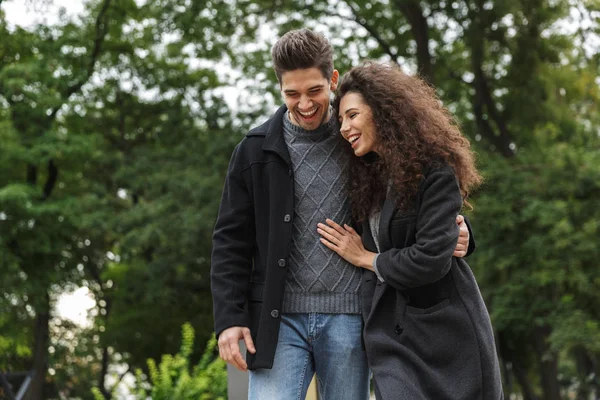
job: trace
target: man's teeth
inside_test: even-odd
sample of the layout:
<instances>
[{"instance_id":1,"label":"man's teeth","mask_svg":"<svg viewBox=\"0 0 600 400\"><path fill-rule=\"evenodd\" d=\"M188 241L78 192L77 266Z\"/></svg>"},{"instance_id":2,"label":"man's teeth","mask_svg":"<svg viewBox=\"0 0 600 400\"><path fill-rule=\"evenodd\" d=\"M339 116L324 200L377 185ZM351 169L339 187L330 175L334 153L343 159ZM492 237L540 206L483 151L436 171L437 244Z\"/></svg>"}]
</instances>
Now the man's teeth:
<instances>
[{"instance_id":1,"label":"man's teeth","mask_svg":"<svg viewBox=\"0 0 600 400\"><path fill-rule=\"evenodd\" d=\"M307 112L298 111L302 116L306 117L310 117L314 115L316 113L317 109L316 107L314 110Z\"/></svg>"}]
</instances>

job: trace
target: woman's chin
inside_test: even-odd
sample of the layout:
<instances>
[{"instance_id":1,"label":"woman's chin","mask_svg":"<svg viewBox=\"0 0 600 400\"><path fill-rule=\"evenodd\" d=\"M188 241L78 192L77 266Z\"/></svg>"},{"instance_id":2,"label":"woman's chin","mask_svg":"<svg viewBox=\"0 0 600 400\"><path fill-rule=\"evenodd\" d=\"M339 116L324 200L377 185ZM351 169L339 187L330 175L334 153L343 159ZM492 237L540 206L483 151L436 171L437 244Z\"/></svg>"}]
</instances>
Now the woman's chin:
<instances>
[{"instance_id":1,"label":"woman's chin","mask_svg":"<svg viewBox=\"0 0 600 400\"><path fill-rule=\"evenodd\" d=\"M364 149L357 148L359 149L355 149L354 152L355 156L360 157L361 157L368 153L369 152L362 150Z\"/></svg>"}]
</instances>

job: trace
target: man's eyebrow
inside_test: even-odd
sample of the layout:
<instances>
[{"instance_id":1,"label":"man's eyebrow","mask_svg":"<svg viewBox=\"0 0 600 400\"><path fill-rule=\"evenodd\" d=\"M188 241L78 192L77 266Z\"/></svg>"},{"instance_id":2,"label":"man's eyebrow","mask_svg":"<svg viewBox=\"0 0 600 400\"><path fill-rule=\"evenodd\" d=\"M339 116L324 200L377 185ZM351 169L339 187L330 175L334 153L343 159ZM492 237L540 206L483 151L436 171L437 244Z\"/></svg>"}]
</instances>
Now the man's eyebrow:
<instances>
[{"instance_id":1,"label":"man's eyebrow","mask_svg":"<svg viewBox=\"0 0 600 400\"><path fill-rule=\"evenodd\" d=\"M326 85L320 84L318 85L316 85L309 88L308 91L311 91L315 89L321 89ZM292 89L288 89L283 91L287 94L293 93L297 93L299 91Z\"/></svg>"}]
</instances>

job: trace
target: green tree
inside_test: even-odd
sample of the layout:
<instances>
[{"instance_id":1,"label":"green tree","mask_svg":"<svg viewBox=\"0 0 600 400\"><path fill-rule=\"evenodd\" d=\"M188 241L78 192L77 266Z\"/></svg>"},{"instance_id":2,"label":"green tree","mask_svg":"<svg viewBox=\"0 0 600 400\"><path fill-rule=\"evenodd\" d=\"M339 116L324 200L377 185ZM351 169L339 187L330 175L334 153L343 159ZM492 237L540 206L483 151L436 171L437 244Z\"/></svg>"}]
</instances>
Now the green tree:
<instances>
[{"instance_id":1,"label":"green tree","mask_svg":"<svg viewBox=\"0 0 600 400\"><path fill-rule=\"evenodd\" d=\"M28 338L32 364L16 362L8 367L34 369L36 374L29 391L30 398L44 398L44 385L48 363L49 327L53 297L57 290L69 282L78 282L76 275L77 241L72 238L76 223L68 212L79 194L76 185L69 186L74 177L69 168L89 155L91 142L69 137L55 127L57 115L70 96L76 94L91 77L109 25L107 20L110 0L106 0L92 8L86 20L80 25L63 22L60 28L38 26L32 33L19 28L10 33L2 15L0 28L4 32L0 68L0 95L10 122L1 133L8 143L2 158L7 158L12 166L0 191L0 208L5 216L0 227L2 239L3 267L15 270L16 274L6 274L4 301L10 302L13 309L21 309L19 318L23 335ZM87 57L77 54L76 48L84 52Z\"/></svg>"},{"instance_id":2,"label":"green tree","mask_svg":"<svg viewBox=\"0 0 600 400\"><path fill-rule=\"evenodd\" d=\"M3 318L2 344L6 348L19 344L5 356L7 369L37 369L36 382L31 392L32 398L53 397L59 389L64 396L90 396L89 387L96 382L107 399L112 391L105 382L111 363L125 363L131 370L144 365L146 359L175 350L178 325L189 319L197 326L203 340L210 335L212 325L208 273L211 233L228 158L238 133L225 102L212 91L222 84L211 67L190 67L191 60L216 57L200 43L192 50L192 45L198 37L182 38L204 22L220 24L209 16L180 19L184 15L174 3L147 2L139 8L133 0L91 1L88 14L75 22L62 21L58 26L36 26L31 32L18 28L11 33L2 18L4 33L0 90L2 102L3 174L0 190L2 273L6 278L1 306L7 310ZM87 286L97 302L95 326L83 329L71 325L54 314L55 302L59 295L81 286ZM50 382L44 392L41 384Z\"/></svg>"}]
</instances>

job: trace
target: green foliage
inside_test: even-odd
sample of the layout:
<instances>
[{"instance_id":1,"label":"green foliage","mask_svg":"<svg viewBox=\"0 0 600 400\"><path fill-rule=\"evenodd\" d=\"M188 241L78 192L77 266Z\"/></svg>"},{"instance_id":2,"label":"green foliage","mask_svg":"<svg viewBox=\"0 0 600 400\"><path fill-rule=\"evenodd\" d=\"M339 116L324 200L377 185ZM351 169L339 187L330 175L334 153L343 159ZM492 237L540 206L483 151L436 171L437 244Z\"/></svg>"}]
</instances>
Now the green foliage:
<instances>
[{"instance_id":1,"label":"green foliage","mask_svg":"<svg viewBox=\"0 0 600 400\"><path fill-rule=\"evenodd\" d=\"M593 367L587 367L599 355L600 291L600 274L597 267L600 250L596 244L600 231L598 223L600 219L600 142L589 140L589 147L576 147L569 143L554 142L545 146L541 152L525 150L509 162L504 158L490 157L486 162L486 185L475 201L474 227L478 233L478 250L472 257L480 285L492 314L495 329L500 332L504 342L506 357L514 363L524 362L528 355L537 353L535 342L544 342L546 349L538 358L553 359L570 375L565 380L569 386L598 390L598 381L590 381L591 386L583 385L594 372ZM563 368L573 363L578 367L570 369ZM576 349L578 360L572 357Z\"/></svg>"},{"instance_id":2,"label":"green foliage","mask_svg":"<svg viewBox=\"0 0 600 400\"><path fill-rule=\"evenodd\" d=\"M334 45L336 67L342 73L364 58L391 60L428 77L474 143L487 183L473 198L475 209L472 218L479 249L470 260L492 316L509 381L519 381L510 390L552 399L539 372L557 360L556 377L565 393L582 398L599 391L600 361L600 279L598 275L600 118L599 53L590 39L599 33L597 1L429 1L302 1L91 0L78 18L12 30L0 11L0 275L0 369L29 370L38 365L37 381L48 389L40 398L63 397L98 398L114 390L104 379L117 364L138 372L137 398L146 398L152 390L207 387L205 381L221 382L222 369L209 350L192 372L188 363L201 357L200 349L193 350L189 334L177 356L163 358L160 364L145 362L178 351L180 325L190 320L202 344L211 336L212 308L208 279L212 231L230 151L250 126L263 120L281 100L268 53L277 36L289 29L307 26L326 34ZM54 305L61 294L86 286L95 302L93 326L78 328L58 315ZM35 354L35 339L49 337L42 347L53 351ZM586 16L590 24L571 20L576 15ZM234 93L235 110L223 93ZM144 380L142 369L149 366L150 381ZM565 21L579 30L564 30ZM54 373L45 375L45 362Z\"/></svg>"},{"instance_id":3,"label":"green foliage","mask_svg":"<svg viewBox=\"0 0 600 400\"><path fill-rule=\"evenodd\" d=\"M91 389L93 397L94 400L105 400L105 398L104 396L99 389L94 387L94 388Z\"/></svg>"},{"instance_id":4,"label":"green foliage","mask_svg":"<svg viewBox=\"0 0 600 400\"><path fill-rule=\"evenodd\" d=\"M216 339L213 335L208 342L200 361L192 370L190 366L190 358L193 351L194 337L194 331L190 324L185 323L182 328L182 342L180 350L175 356L163 355L159 365L152 359L148 359L148 366L150 382L144 380L141 370L137 370L137 382L135 391L139 399L148 398L148 392L153 400L167 399L172 400L185 400L189 399L210 400L224 400L227 396L227 378L225 364L215 353L216 345ZM149 389L147 383L151 383Z\"/></svg>"}]
</instances>

